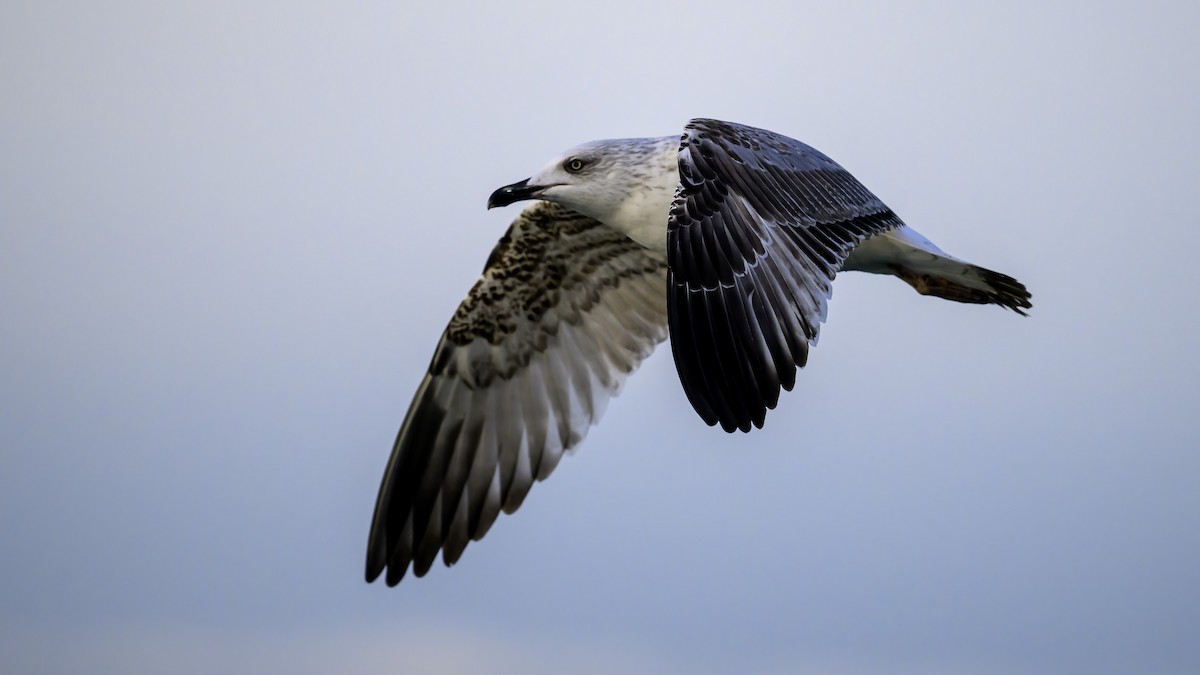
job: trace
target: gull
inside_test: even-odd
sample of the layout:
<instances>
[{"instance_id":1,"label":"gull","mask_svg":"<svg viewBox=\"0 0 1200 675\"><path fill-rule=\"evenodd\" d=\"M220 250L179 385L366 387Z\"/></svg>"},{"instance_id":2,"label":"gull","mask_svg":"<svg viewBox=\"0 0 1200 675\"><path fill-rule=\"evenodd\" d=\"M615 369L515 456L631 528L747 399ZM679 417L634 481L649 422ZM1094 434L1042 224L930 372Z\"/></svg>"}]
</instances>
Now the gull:
<instances>
[{"instance_id":1,"label":"gull","mask_svg":"<svg viewBox=\"0 0 1200 675\"><path fill-rule=\"evenodd\" d=\"M440 551L447 567L458 561L468 543L482 538L500 514L517 511L534 482L548 478L565 452L576 447L630 374L667 336L685 395L703 421L729 432L760 427L782 391L791 389L826 316L832 281L842 269L897 276L922 294L966 303L995 304L1022 314L1031 307L1029 291L1012 277L952 257L910 227L839 164L808 145L768 130L710 119L692 119L680 136L593 141L570 149L529 178L496 190L488 199L488 209L531 199L490 254L482 275L451 317L400 429L382 479L368 542L366 580L373 581L386 570L386 584L396 586L411 567L418 578L428 572Z\"/></svg>"}]
</instances>

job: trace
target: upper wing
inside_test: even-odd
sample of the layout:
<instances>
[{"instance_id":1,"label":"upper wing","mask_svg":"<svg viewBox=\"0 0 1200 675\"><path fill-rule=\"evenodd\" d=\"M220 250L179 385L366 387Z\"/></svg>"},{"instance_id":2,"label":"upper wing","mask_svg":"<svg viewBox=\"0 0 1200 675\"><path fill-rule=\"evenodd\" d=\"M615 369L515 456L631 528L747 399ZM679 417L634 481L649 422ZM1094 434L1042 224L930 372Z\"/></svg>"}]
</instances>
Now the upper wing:
<instances>
[{"instance_id":1,"label":"upper wing","mask_svg":"<svg viewBox=\"0 0 1200 675\"><path fill-rule=\"evenodd\" d=\"M694 119L685 127L679 154L680 185L670 211L667 240L669 324L673 355L685 391L694 408L709 425L719 422L726 431L761 426L767 409L775 407L781 387L790 390L824 319L831 282L852 248L865 239L903 224L895 214L843 168L812 147L766 130L708 119Z\"/></svg>"},{"instance_id":2,"label":"upper wing","mask_svg":"<svg viewBox=\"0 0 1200 675\"><path fill-rule=\"evenodd\" d=\"M482 538L501 510L511 513L517 509L535 480L547 478L565 451L579 443L627 377L666 335L665 260L617 231L560 206L539 200L523 210L492 252L482 276L458 308L442 336L427 373L402 424L382 481L368 543L366 578L371 582L386 568L388 585L398 584L411 563L417 577L426 574L440 549L447 566L456 562L469 541Z\"/></svg>"}]
</instances>

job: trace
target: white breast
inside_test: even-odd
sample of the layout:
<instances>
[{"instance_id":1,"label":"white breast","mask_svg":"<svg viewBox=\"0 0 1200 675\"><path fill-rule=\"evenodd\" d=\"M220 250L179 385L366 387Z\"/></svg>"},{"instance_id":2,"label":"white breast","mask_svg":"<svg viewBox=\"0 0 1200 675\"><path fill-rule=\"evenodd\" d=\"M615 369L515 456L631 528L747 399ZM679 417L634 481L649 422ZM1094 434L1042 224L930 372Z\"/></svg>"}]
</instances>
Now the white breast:
<instances>
[{"instance_id":1,"label":"white breast","mask_svg":"<svg viewBox=\"0 0 1200 675\"><path fill-rule=\"evenodd\" d=\"M645 190L630 194L606 223L647 248L665 254L668 215L671 202L674 196L675 186L673 181L670 186L654 186Z\"/></svg>"}]
</instances>

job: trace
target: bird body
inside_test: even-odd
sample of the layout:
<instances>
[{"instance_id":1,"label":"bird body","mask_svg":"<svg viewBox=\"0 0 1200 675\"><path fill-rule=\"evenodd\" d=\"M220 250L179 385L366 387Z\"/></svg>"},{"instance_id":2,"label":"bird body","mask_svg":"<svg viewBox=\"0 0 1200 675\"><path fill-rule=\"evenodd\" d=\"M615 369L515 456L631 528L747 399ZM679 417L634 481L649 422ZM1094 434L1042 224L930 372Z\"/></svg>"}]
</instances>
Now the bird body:
<instances>
[{"instance_id":1,"label":"bird body","mask_svg":"<svg viewBox=\"0 0 1200 675\"><path fill-rule=\"evenodd\" d=\"M961 302L997 304L1023 314L1031 306L1026 288L1011 277L951 257L914 230L837 163L808 145L769 131L716 120L695 119L680 136L593 141L568 150L531 177L494 191L488 208L531 199L492 253L481 277L450 321L400 430L383 478L369 539L366 576L369 582L387 570L387 584L396 585L411 566L422 577L441 551L447 566L457 561L469 541L481 539L501 511L515 512L536 480L546 479L564 453L577 445L628 376L668 333L684 393L704 422L731 431L760 427L782 391L791 389L824 320L833 279L841 269L897 276L921 293Z\"/></svg>"}]
</instances>

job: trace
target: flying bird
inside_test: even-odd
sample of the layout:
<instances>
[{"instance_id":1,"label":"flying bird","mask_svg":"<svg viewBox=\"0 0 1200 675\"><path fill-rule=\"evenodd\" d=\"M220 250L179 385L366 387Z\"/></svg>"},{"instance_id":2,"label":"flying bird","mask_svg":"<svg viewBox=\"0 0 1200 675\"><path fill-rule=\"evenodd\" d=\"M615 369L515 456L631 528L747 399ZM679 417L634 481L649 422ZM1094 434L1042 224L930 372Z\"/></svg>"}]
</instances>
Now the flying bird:
<instances>
[{"instance_id":1,"label":"flying bird","mask_svg":"<svg viewBox=\"0 0 1200 675\"><path fill-rule=\"evenodd\" d=\"M532 199L494 248L479 279L451 318L399 431L382 480L369 537L365 577L371 582L386 570L387 585L397 585L409 569L423 577L441 551L445 565L455 564L470 541L481 539L501 512L514 513L535 481L548 478L565 451L576 447L629 375L668 334L683 391L702 420L730 432L760 427L782 391L791 389L826 316L832 281L841 269L895 275L922 294L968 303L995 304L1022 314L1031 307L1029 291L1012 277L951 257L913 229L841 166L810 146L774 132L712 119L693 119L679 136L593 141L568 150L531 177L496 190L488 199L488 209Z\"/></svg>"}]
</instances>

